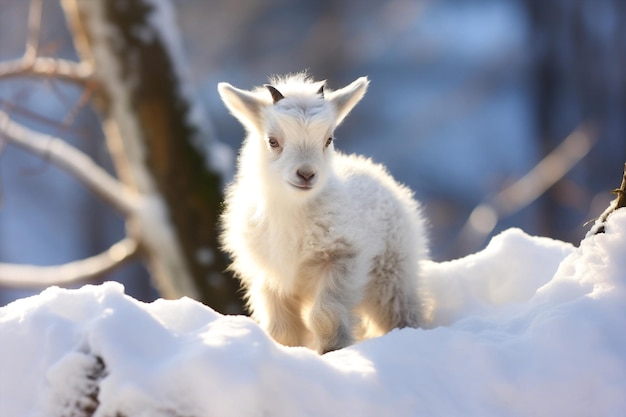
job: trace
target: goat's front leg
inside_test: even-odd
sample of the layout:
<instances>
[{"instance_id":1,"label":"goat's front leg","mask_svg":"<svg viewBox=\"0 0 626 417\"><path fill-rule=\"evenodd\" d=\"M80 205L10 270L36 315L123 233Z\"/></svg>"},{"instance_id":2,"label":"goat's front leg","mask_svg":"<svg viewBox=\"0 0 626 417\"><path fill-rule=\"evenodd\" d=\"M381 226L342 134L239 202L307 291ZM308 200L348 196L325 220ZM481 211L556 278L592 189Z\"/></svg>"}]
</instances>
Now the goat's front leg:
<instances>
[{"instance_id":1,"label":"goat's front leg","mask_svg":"<svg viewBox=\"0 0 626 417\"><path fill-rule=\"evenodd\" d=\"M341 296L323 290L315 301L309 315L309 325L312 331L314 339L314 348L321 354L340 349L348 346L354 343L353 330L353 319L351 309L345 303Z\"/></svg>"},{"instance_id":2,"label":"goat's front leg","mask_svg":"<svg viewBox=\"0 0 626 417\"><path fill-rule=\"evenodd\" d=\"M357 296L355 288L355 273L359 273L355 269L354 255L349 253L344 256L331 256L330 259L323 260L312 269L317 271L317 286L311 309L308 316L308 325L313 334L314 348L321 354L340 349L350 345L354 342L353 330L354 322L353 310L356 303Z\"/></svg>"},{"instance_id":3,"label":"goat's front leg","mask_svg":"<svg viewBox=\"0 0 626 417\"><path fill-rule=\"evenodd\" d=\"M263 286L259 288L254 295L250 295L251 300L250 304L253 310L253 316L275 341L286 346L304 346L307 331L301 316L301 305L300 301L297 297L278 294L270 289Z\"/></svg>"}]
</instances>

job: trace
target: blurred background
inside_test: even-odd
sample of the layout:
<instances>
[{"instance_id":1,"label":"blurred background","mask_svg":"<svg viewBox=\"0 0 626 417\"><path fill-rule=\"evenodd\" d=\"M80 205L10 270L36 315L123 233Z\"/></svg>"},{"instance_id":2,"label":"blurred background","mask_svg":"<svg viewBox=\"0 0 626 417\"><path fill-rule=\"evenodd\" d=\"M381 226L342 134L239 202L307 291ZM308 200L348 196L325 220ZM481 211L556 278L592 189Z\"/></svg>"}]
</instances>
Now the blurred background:
<instances>
[{"instance_id":1,"label":"blurred background","mask_svg":"<svg viewBox=\"0 0 626 417\"><path fill-rule=\"evenodd\" d=\"M368 93L336 133L336 147L344 152L364 154L387 166L393 176L414 190L429 221L432 258L441 262L481 250L491 237L507 227L518 227L530 234L547 236L578 244L588 227L584 224L598 216L612 198L608 191L618 186L626 158L626 2L619 0L358 0L309 2L234 0L173 0L179 28L163 28L180 32L192 84L212 127L212 136L238 150L244 130L227 112L217 96L216 84L222 80L246 89L265 83L269 75L307 70L317 79L326 79L328 87L339 88L365 74L371 81ZM71 177L44 160L3 142L0 136L0 262L52 265L90 256L105 249L124 235L123 221ZM111 171L111 165L97 116L89 106L77 106L84 92L55 80L0 78L0 107L22 123L66 139ZM24 53L29 1L0 0L0 60L16 59ZM77 59L57 0L45 0L40 47L42 54ZM158 297L142 264L134 261L104 278L123 281L130 295L148 301ZM33 292L0 288L0 305Z\"/></svg>"}]
</instances>

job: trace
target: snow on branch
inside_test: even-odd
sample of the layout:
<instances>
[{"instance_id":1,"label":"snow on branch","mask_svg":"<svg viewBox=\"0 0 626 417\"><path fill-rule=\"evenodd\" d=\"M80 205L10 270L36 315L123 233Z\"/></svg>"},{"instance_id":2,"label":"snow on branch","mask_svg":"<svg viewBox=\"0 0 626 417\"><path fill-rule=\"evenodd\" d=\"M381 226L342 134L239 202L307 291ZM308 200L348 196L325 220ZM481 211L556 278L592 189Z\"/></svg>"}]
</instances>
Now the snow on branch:
<instances>
[{"instance_id":1,"label":"snow on branch","mask_svg":"<svg viewBox=\"0 0 626 417\"><path fill-rule=\"evenodd\" d=\"M134 192L109 174L84 153L71 146L61 139L35 131L11 120L5 112L0 111L0 133L12 143L49 160L72 175L105 201L110 204L118 211L124 215L129 215L135 211L137 197Z\"/></svg>"},{"instance_id":2,"label":"snow on branch","mask_svg":"<svg viewBox=\"0 0 626 417\"><path fill-rule=\"evenodd\" d=\"M88 280L100 276L109 272L134 256L138 250L138 244L134 239L126 237L112 246L104 252L88 258L55 266L40 266L0 263L0 285L19 288L30 287L44 287L52 285L65 285Z\"/></svg>"}]
</instances>

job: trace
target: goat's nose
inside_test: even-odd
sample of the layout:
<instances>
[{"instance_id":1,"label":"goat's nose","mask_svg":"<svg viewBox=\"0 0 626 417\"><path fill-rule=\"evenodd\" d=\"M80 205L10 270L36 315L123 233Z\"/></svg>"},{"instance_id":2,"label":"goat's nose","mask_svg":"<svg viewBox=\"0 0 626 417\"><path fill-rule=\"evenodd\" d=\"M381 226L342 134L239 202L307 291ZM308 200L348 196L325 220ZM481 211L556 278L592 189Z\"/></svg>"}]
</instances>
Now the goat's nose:
<instances>
[{"instance_id":1,"label":"goat's nose","mask_svg":"<svg viewBox=\"0 0 626 417\"><path fill-rule=\"evenodd\" d=\"M306 182L307 182L311 181L314 177L316 172L312 169L308 167L303 167L298 169L296 173L300 178Z\"/></svg>"}]
</instances>

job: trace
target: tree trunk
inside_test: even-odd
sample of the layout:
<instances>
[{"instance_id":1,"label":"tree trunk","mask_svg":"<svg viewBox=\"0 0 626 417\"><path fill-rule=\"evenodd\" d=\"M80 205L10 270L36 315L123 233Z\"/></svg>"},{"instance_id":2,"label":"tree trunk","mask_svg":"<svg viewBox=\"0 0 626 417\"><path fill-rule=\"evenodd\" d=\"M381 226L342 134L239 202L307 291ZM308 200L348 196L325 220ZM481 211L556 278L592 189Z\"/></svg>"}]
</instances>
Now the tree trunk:
<instances>
[{"instance_id":1,"label":"tree trunk","mask_svg":"<svg viewBox=\"0 0 626 417\"><path fill-rule=\"evenodd\" d=\"M138 219L128 221L129 234L139 240L154 280L164 297L173 298L185 295L196 298L219 311L234 313L242 311L237 282L224 274L228 262L218 247L217 221L222 199L222 175L216 167L211 167L201 149L216 150L217 144L209 140L206 130L198 122L198 113L185 82L177 41L170 5L164 0L62 0L77 51L82 59L93 64L98 84L95 99L102 116L107 140L120 180L143 196Z\"/></svg>"}]
</instances>

